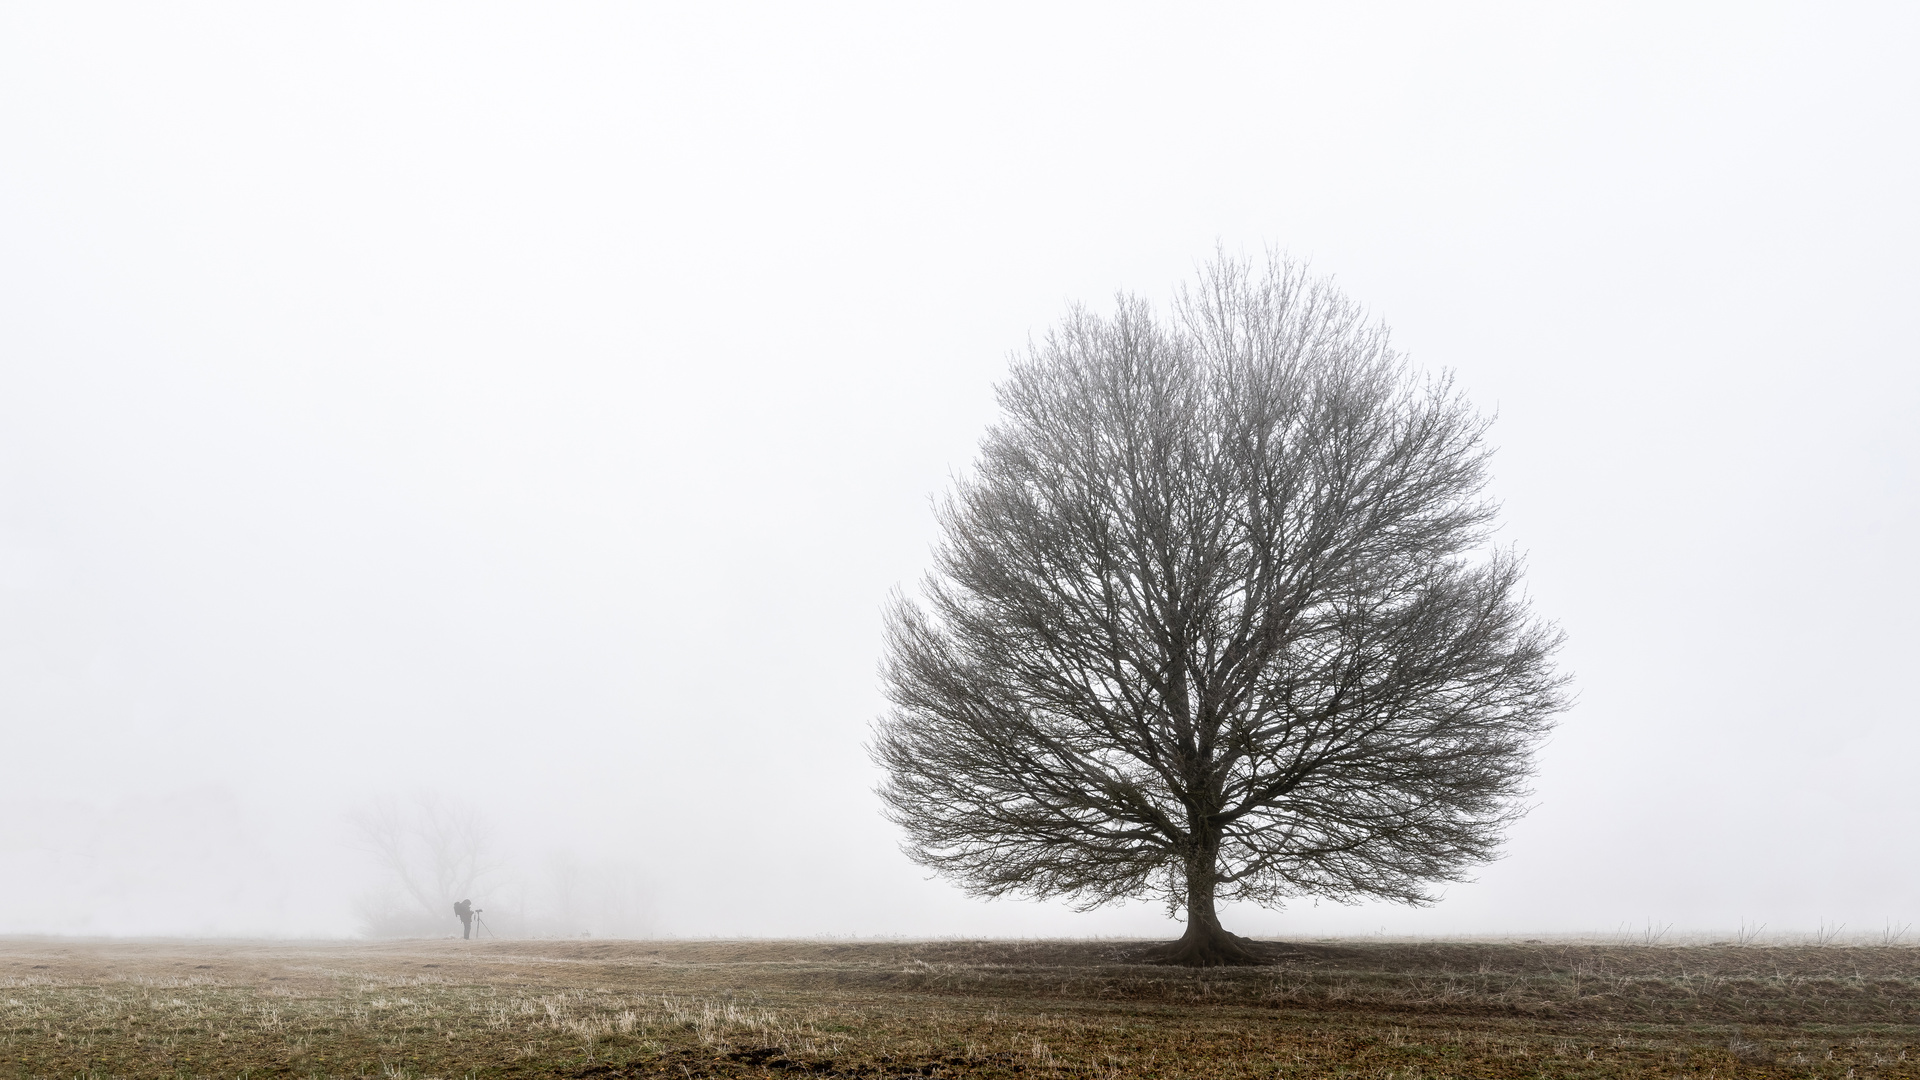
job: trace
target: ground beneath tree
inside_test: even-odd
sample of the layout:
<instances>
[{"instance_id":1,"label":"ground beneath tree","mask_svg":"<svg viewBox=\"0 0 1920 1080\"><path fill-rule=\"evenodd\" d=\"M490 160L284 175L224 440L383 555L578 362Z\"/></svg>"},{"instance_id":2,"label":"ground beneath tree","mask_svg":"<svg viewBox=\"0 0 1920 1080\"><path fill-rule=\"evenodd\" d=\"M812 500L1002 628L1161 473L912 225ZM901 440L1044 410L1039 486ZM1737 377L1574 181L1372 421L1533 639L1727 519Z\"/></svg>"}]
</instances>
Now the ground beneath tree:
<instances>
[{"instance_id":1,"label":"ground beneath tree","mask_svg":"<svg viewBox=\"0 0 1920 1080\"><path fill-rule=\"evenodd\" d=\"M1909 948L1654 947L1595 942L1259 942L1272 962L1257 967L1186 969L1143 963L1154 942L743 942L427 941L374 943L90 942L0 940L0 1059L25 1077L178 1075L487 1077L768 1076L1074 1077L1433 1076L1920 1076L1920 950Z\"/></svg>"}]
</instances>

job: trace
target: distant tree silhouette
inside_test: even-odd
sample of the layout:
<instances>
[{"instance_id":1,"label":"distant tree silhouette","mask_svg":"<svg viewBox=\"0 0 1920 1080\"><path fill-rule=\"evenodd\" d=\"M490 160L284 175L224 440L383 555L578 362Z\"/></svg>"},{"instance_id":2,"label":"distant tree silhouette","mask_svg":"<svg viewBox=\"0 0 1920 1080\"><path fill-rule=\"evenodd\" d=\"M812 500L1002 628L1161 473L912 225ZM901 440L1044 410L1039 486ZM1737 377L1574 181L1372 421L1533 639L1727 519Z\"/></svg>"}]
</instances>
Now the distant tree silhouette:
<instances>
[{"instance_id":1,"label":"distant tree silhouette","mask_svg":"<svg viewBox=\"0 0 1920 1080\"><path fill-rule=\"evenodd\" d=\"M1109 319L1075 308L997 387L1004 418L987 432L976 464L937 511L944 536L920 604L901 597L890 611L883 677L893 708L878 722L870 751L889 776L880 793L913 858L984 896L1068 897L1088 907L1129 897L1156 897L1187 914L1183 938L1155 952L1162 961L1203 965L1259 962L1263 949L1221 927L1215 903L1235 899L1275 905L1294 895L1430 903L1430 887L1495 854L1503 826L1519 814L1534 747L1564 703L1552 660L1560 635L1528 612L1517 554L1487 545L1496 510L1487 497L1486 423L1444 377L1421 379L1389 345L1387 333L1330 284L1277 257L1262 266L1220 255L1177 297L1170 320L1127 297Z\"/></svg>"},{"instance_id":2,"label":"distant tree silhouette","mask_svg":"<svg viewBox=\"0 0 1920 1080\"><path fill-rule=\"evenodd\" d=\"M473 809L423 795L404 803L383 795L350 816L357 847L370 856L380 872L382 891L362 901L361 912L367 931L374 936L439 936L449 928L451 904L481 890L496 868L492 827Z\"/></svg>"}]
</instances>

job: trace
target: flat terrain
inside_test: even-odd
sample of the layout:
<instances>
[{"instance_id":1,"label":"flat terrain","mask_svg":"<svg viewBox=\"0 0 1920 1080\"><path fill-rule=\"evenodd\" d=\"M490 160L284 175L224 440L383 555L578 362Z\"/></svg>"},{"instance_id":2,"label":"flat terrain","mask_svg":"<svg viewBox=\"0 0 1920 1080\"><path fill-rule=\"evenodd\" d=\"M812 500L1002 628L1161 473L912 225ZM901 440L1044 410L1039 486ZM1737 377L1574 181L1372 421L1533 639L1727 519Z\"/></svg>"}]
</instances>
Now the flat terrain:
<instances>
[{"instance_id":1,"label":"flat terrain","mask_svg":"<svg viewBox=\"0 0 1920 1080\"><path fill-rule=\"evenodd\" d=\"M914 942L422 941L363 943L11 940L0 940L0 1076L585 1077L829 1076L1004 1077L1920 1077L1920 949L1909 947L1642 946L1550 943L1324 943L1291 945L1285 960L1267 968L1191 971L1134 963L1140 942Z\"/></svg>"}]
</instances>

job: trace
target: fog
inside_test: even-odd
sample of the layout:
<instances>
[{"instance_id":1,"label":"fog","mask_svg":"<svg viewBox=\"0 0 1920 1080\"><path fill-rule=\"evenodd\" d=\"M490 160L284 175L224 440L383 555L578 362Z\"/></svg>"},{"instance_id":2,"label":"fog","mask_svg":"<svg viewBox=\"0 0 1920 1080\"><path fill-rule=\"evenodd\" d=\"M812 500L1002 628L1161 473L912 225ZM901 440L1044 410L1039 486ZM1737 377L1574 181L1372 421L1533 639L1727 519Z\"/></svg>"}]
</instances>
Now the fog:
<instances>
[{"instance_id":1,"label":"fog","mask_svg":"<svg viewBox=\"0 0 1920 1080\"><path fill-rule=\"evenodd\" d=\"M906 861L862 745L879 710L880 611L890 589L915 586L936 536L928 501L969 463L1008 357L1078 300L1105 307L1121 289L1159 300L1214 251L1289 250L1371 307L1419 364L1448 369L1495 423L1505 538L1528 552L1533 603L1565 628L1578 701L1541 757L1533 812L1510 833L1506 854L1430 909L1316 904L1226 910L1228 928L1255 935L1560 933L1920 923L1915 655L1920 259L1920 11L1902 4L1027 6L126 6L39 4L0 13L0 933L298 935L459 932L393 922L405 886L378 853L381 835L433 866L433 822L457 822L474 858L458 880L502 933L626 935L1171 935L1179 922L1144 902L1082 913L1058 903L975 900Z\"/></svg>"}]
</instances>

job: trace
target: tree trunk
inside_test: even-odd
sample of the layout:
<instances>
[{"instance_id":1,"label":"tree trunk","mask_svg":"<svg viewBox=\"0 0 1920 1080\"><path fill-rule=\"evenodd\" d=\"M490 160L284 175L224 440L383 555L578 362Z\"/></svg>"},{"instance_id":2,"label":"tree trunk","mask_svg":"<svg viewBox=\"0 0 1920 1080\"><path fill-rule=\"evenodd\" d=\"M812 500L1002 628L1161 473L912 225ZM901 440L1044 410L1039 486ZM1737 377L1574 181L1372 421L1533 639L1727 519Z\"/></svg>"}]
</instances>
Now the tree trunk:
<instances>
[{"instance_id":1,"label":"tree trunk","mask_svg":"<svg viewBox=\"0 0 1920 1080\"><path fill-rule=\"evenodd\" d=\"M1153 948L1145 955L1150 962L1186 966L1244 966L1270 963L1265 949L1258 943L1226 931L1220 924L1215 909L1215 873L1211 858L1206 858L1203 865L1190 866L1188 874L1187 926L1184 935L1175 942Z\"/></svg>"}]
</instances>

